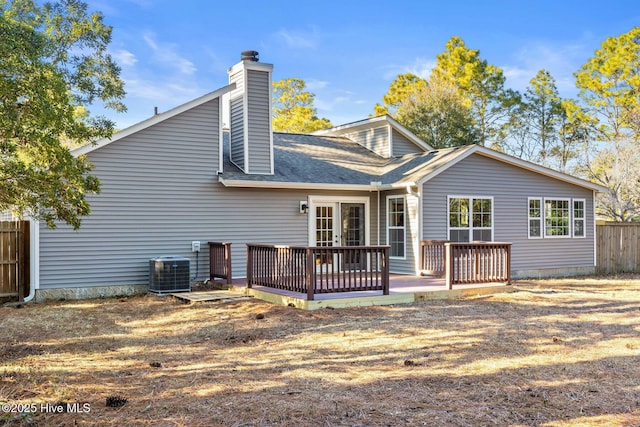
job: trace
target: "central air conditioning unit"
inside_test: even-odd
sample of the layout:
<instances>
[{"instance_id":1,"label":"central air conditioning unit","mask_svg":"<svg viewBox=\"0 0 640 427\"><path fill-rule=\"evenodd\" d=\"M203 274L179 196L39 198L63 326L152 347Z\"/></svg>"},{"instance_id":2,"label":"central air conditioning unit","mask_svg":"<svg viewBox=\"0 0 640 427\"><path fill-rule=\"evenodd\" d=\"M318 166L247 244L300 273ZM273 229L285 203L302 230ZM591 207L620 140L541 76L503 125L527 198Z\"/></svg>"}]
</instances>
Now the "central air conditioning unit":
<instances>
[{"instance_id":1,"label":"central air conditioning unit","mask_svg":"<svg viewBox=\"0 0 640 427\"><path fill-rule=\"evenodd\" d=\"M176 256L161 256L163 257L154 258L149 261L149 291L159 293L191 291L190 280L190 259Z\"/></svg>"}]
</instances>

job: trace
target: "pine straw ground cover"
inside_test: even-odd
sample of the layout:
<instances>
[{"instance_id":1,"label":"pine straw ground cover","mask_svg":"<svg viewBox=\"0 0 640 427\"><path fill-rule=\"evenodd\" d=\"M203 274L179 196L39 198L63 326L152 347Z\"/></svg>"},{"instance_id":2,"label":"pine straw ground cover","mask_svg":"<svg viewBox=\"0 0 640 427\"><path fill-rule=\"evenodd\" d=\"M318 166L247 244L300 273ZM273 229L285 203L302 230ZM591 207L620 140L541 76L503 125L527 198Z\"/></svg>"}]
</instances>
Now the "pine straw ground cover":
<instances>
[{"instance_id":1,"label":"pine straw ground cover","mask_svg":"<svg viewBox=\"0 0 640 427\"><path fill-rule=\"evenodd\" d=\"M171 297L144 296L27 305L23 309L0 307L0 403L35 408L35 413L0 413L0 421L7 425L228 426L488 426L569 426L640 425L640 276L516 282L513 293L449 301L436 301L397 306L307 311L251 300L243 301L185 304ZM78 404L72 413L47 413L43 405Z\"/></svg>"}]
</instances>

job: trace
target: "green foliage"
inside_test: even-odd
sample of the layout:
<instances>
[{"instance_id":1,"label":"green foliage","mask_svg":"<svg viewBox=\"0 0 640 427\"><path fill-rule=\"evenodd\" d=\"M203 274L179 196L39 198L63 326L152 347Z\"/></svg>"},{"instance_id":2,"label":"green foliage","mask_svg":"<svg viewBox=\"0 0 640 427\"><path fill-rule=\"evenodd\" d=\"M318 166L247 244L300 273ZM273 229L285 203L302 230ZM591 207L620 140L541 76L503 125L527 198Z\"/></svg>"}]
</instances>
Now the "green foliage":
<instances>
[{"instance_id":1,"label":"green foliage","mask_svg":"<svg viewBox=\"0 0 640 427\"><path fill-rule=\"evenodd\" d=\"M599 125L591 127L592 138L605 142L605 147L595 157L588 159L583 166L589 178L609 188L608 193L600 199L600 211L610 218L621 221L638 219L640 215L640 175L638 171L640 144L640 61L640 27L635 27L628 32L615 37L607 38L584 65L575 74L577 87L581 90L579 95L586 107L585 115L597 120Z\"/></svg>"},{"instance_id":2,"label":"green foliage","mask_svg":"<svg viewBox=\"0 0 640 427\"><path fill-rule=\"evenodd\" d=\"M637 114L640 103L638 95L640 91L640 27L635 27L630 31L617 37L609 37L601 44L601 48L595 51L594 57L590 58L575 74L577 86L580 90L580 97L603 124L601 138L610 141L617 138L625 138L636 135L638 130Z\"/></svg>"},{"instance_id":3,"label":"green foliage","mask_svg":"<svg viewBox=\"0 0 640 427\"><path fill-rule=\"evenodd\" d=\"M383 104L376 104L374 107L374 116L376 116L388 114L394 117L396 116L398 108L408 99L418 93L427 86L427 81L411 73L407 73L398 75L391 84L388 91L383 97Z\"/></svg>"},{"instance_id":4,"label":"green foliage","mask_svg":"<svg viewBox=\"0 0 640 427\"><path fill-rule=\"evenodd\" d=\"M562 171L566 171L568 162L575 157L575 145L579 141L577 123L568 121L563 101L560 97L553 77L547 70L539 70L526 89L521 102L512 110L508 121L503 124L500 131L499 145L502 150L521 158L539 163L545 166L554 167ZM564 127L564 136L560 135L560 127ZM573 123L575 133L571 135L571 127Z\"/></svg>"},{"instance_id":5,"label":"green foliage","mask_svg":"<svg viewBox=\"0 0 640 427\"><path fill-rule=\"evenodd\" d=\"M590 115L575 100L569 99L563 99L560 106L561 110L560 121L558 125L558 144L550 149L550 154L555 160L559 170L563 172L567 172L567 166L570 161L580 158L580 152L584 150L589 151L589 144L596 132L597 126L597 121Z\"/></svg>"},{"instance_id":6,"label":"green foliage","mask_svg":"<svg viewBox=\"0 0 640 427\"><path fill-rule=\"evenodd\" d=\"M413 92L407 92L403 101L397 104L396 111L396 119L429 145L435 148L440 148L467 145L479 142L479 138L476 130L473 126L473 122L470 109L464 102L457 87L451 83L432 77L428 83L413 85Z\"/></svg>"},{"instance_id":7,"label":"green foliage","mask_svg":"<svg viewBox=\"0 0 640 427\"><path fill-rule=\"evenodd\" d=\"M563 115L562 104L554 79L548 71L544 70L539 70L535 77L531 81L524 94L524 110L525 118L530 125L532 136L536 144L539 160L544 165L548 165L547 159L555 148L558 138L558 126Z\"/></svg>"},{"instance_id":8,"label":"green foliage","mask_svg":"<svg viewBox=\"0 0 640 427\"><path fill-rule=\"evenodd\" d=\"M273 87L272 110L273 115L272 122L273 130L277 131L293 133L308 133L332 127L331 122L325 118L318 118L316 110L313 105L315 95L305 90L306 86L304 80L295 78L288 78L271 83Z\"/></svg>"},{"instance_id":9,"label":"green foliage","mask_svg":"<svg viewBox=\"0 0 640 427\"><path fill-rule=\"evenodd\" d=\"M101 15L97 13L87 15L87 5L77 0L66 0L41 6L30 0L1 1L2 11L0 18L0 55L3 59L0 63L0 192L0 210L10 210L20 215L26 214L45 221L51 227L55 227L55 220L63 220L78 229L82 217L90 212L86 194L99 192L99 181L88 174L92 168L85 158L73 156L67 147L68 143L76 145L112 135L113 123L102 117L91 117L84 107L100 101L108 108L124 111L124 107L119 100L124 96L123 84L119 77L119 69L105 50L110 40L111 28L103 24Z\"/></svg>"},{"instance_id":10,"label":"green foliage","mask_svg":"<svg viewBox=\"0 0 640 427\"><path fill-rule=\"evenodd\" d=\"M432 70L433 75L441 79L450 81L456 85L465 93L471 93L478 90L477 84L483 72L483 68L488 67L488 64L480 59L479 50L475 50L467 48L463 40L458 36L454 36L445 43L445 50L436 57L437 63L436 67Z\"/></svg>"},{"instance_id":11,"label":"green foliage","mask_svg":"<svg viewBox=\"0 0 640 427\"><path fill-rule=\"evenodd\" d=\"M518 106L520 99L518 92L504 88L506 79L501 69L481 59L479 50L469 49L460 37L454 36L446 43L445 50L437 56L437 65L432 71L433 76L452 83L459 88L466 103L470 106L475 126L479 135L481 145L487 145L498 137L502 123L508 118L511 111Z\"/></svg>"},{"instance_id":12,"label":"green foliage","mask_svg":"<svg viewBox=\"0 0 640 427\"><path fill-rule=\"evenodd\" d=\"M398 75L383 98L383 103L374 106L374 115L389 114L434 147L456 146L476 143L484 145L498 138L501 127L504 121L519 102L519 95L515 92L504 88L505 78L501 69L489 64L480 58L479 51L467 48L460 37L452 37L445 46L445 51L437 56L437 63L428 80L419 77L410 73Z\"/></svg>"}]
</instances>

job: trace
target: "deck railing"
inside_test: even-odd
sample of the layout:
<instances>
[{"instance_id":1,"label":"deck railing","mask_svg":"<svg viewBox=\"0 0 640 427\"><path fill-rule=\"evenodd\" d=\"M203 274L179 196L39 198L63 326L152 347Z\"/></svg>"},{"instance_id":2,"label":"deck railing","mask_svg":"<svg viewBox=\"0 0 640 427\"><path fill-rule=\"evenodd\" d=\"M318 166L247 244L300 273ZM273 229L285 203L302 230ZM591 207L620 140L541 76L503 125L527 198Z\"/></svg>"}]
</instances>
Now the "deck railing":
<instances>
[{"instance_id":1,"label":"deck railing","mask_svg":"<svg viewBox=\"0 0 640 427\"><path fill-rule=\"evenodd\" d=\"M447 286L450 290L454 284L510 283L511 243L489 242L474 242L470 243L452 242L444 240L422 240L420 244L421 273L445 276Z\"/></svg>"},{"instance_id":2,"label":"deck railing","mask_svg":"<svg viewBox=\"0 0 640 427\"><path fill-rule=\"evenodd\" d=\"M509 286L511 271L511 243L489 242L457 243L447 242L445 246L445 261L446 265L445 278L448 289L452 289L453 284L504 283Z\"/></svg>"},{"instance_id":3,"label":"deck railing","mask_svg":"<svg viewBox=\"0 0 640 427\"><path fill-rule=\"evenodd\" d=\"M219 278L226 279L226 284L231 284L232 278L231 249L231 243L225 242L208 242L209 248L209 263L210 281Z\"/></svg>"},{"instance_id":4,"label":"deck railing","mask_svg":"<svg viewBox=\"0 0 640 427\"><path fill-rule=\"evenodd\" d=\"M447 240L422 240L420 243L420 256L421 260L420 269L423 274L434 275L440 276L445 274L445 263L446 259L445 248L445 243L451 242Z\"/></svg>"},{"instance_id":5,"label":"deck railing","mask_svg":"<svg viewBox=\"0 0 640 427\"><path fill-rule=\"evenodd\" d=\"M389 295L389 246L312 247L251 244L247 244L247 287L262 286L307 294L307 300L313 300L316 294L360 291L382 290L384 295Z\"/></svg>"}]
</instances>

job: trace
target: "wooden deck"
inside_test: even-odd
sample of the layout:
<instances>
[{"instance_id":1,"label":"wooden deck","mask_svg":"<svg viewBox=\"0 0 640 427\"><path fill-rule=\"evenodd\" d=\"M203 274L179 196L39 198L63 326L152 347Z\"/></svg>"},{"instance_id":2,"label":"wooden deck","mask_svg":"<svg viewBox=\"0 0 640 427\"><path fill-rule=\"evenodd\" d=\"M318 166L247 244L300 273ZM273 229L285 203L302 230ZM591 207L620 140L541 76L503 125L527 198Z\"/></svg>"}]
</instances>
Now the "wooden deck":
<instances>
[{"instance_id":1,"label":"wooden deck","mask_svg":"<svg viewBox=\"0 0 640 427\"><path fill-rule=\"evenodd\" d=\"M229 287L230 291L281 305L287 305L302 309L312 310L330 307L335 308L364 306L404 304L435 299L455 299L469 296L482 295L501 292L511 292L512 288L502 283L496 283L457 285L451 290L448 289L444 278L425 276L418 276L391 274L389 278L390 284L390 290L389 295L383 295L383 291L359 291L343 293L336 293L318 294L314 300L307 300L307 294L259 286L246 287L246 279L233 279Z\"/></svg>"}]
</instances>

